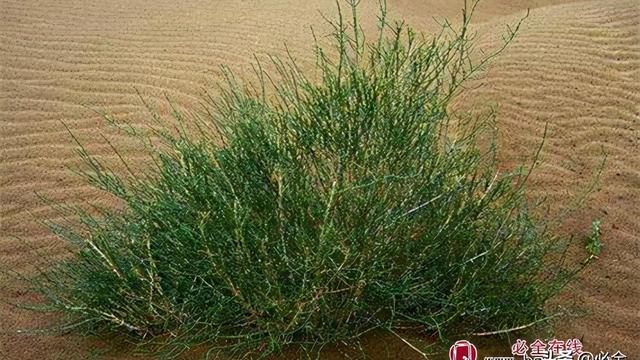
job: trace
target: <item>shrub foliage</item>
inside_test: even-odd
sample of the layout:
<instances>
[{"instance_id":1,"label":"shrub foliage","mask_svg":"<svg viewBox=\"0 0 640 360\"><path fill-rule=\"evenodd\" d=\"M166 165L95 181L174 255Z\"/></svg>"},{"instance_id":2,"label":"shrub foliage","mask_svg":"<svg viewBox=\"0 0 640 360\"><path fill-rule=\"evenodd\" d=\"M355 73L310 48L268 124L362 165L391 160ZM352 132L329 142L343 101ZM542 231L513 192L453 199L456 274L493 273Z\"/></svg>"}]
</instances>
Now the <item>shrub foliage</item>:
<instances>
[{"instance_id":1,"label":"shrub foliage","mask_svg":"<svg viewBox=\"0 0 640 360\"><path fill-rule=\"evenodd\" d=\"M316 71L302 71L292 59L272 58L270 73L258 62L253 80L241 81L229 72L219 94L206 100L206 115L178 118L192 130L137 132L143 138L161 140L151 153L152 165L142 173L116 174L81 149L86 166L82 173L91 183L120 199L126 205L120 210L97 208L68 215L81 220L75 225L50 225L57 235L76 244L73 257L40 275L33 283L54 308L70 316L67 328L77 326L127 332L144 342L150 339L170 356L193 345L204 343L212 350L225 349L266 354L293 343L314 346L355 338L375 328L392 330L409 327L441 336L492 330L504 330L544 319L544 304L561 289L571 275L562 262L562 241L549 232L548 222L530 215L535 206L526 198L524 184L529 173L520 168L508 173L496 171L494 147L479 144L492 116L463 116L452 111L451 103L463 84L504 48L486 55L473 54L473 35L467 30L475 1L465 8L460 27L444 23L442 33L427 38L398 23L387 22L384 5L380 13L378 38L368 41L359 25L355 6L333 23L332 47L322 47L316 39ZM515 34L516 27L505 36L505 47Z\"/></svg>"}]
</instances>

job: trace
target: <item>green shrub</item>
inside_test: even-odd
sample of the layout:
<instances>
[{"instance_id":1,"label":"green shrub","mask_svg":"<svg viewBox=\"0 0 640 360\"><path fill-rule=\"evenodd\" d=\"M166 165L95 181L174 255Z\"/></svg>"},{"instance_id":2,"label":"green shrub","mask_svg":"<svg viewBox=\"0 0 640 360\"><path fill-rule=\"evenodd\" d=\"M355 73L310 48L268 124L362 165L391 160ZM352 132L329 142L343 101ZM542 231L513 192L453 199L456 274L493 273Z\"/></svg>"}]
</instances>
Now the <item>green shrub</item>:
<instances>
[{"instance_id":1,"label":"green shrub","mask_svg":"<svg viewBox=\"0 0 640 360\"><path fill-rule=\"evenodd\" d=\"M591 233L587 238L585 244L585 248L590 257L596 257L600 255L602 246L601 237L601 220L594 220L592 223L592 229Z\"/></svg>"},{"instance_id":2,"label":"green shrub","mask_svg":"<svg viewBox=\"0 0 640 360\"><path fill-rule=\"evenodd\" d=\"M54 309L69 315L67 328L103 329L130 333L142 343L151 340L164 355L173 356L191 346L204 343L212 352L224 348L236 354L269 354L290 343L317 349L324 344L352 340L374 328L394 330L408 325L442 337L485 331L502 331L546 319L544 307L572 275L562 262L562 240L550 233L547 221L529 215L535 207L525 196L526 171L497 172L494 146L480 146L492 116L463 116L452 111L451 104L462 85L505 47L485 56L474 55L468 25L475 2L465 9L462 24L456 30L447 22L438 36L427 38L398 23L388 23L382 6L379 38L366 42L353 6L348 26L342 15L333 24L334 48L316 46L317 72L304 72L290 59L273 58L271 74L258 64L254 81L239 81L229 72L220 94L207 101L207 115L180 119L191 130L138 132L138 137L161 142L152 153L153 165L140 174L117 175L81 149L87 168L82 172L92 184L120 199L126 206L121 210L96 208L77 212L81 225L51 225L57 235L74 243L77 249L72 258L44 273L33 282ZM505 36L504 47L514 38L516 28Z\"/></svg>"}]
</instances>

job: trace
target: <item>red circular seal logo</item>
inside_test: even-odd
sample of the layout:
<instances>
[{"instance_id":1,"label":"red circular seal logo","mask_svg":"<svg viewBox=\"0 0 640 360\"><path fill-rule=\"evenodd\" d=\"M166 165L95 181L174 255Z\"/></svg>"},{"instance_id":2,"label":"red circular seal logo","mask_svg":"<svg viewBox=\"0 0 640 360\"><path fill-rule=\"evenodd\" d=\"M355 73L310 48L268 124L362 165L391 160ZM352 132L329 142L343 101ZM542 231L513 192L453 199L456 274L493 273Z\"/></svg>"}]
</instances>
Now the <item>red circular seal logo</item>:
<instances>
[{"instance_id":1,"label":"red circular seal logo","mask_svg":"<svg viewBox=\"0 0 640 360\"><path fill-rule=\"evenodd\" d=\"M450 360L477 360L477 349L473 344L466 340L460 340L455 342L450 348L449 355Z\"/></svg>"}]
</instances>

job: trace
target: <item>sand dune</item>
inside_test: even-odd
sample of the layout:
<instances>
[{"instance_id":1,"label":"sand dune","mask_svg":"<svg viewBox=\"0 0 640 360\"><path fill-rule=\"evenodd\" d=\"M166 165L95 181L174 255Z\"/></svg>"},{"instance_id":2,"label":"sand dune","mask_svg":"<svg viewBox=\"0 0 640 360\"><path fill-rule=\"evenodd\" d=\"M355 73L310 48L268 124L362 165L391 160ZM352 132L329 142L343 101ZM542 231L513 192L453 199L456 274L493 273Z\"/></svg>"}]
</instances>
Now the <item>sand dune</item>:
<instances>
[{"instance_id":1,"label":"sand dune","mask_svg":"<svg viewBox=\"0 0 640 360\"><path fill-rule=\"evenodd\" d=\"M564 296L568 303L584 304L588 315L576 320L568 320L558 327L558 334L584 337L590 348L607 350L627 349L634 354L640 353L640 348L634 338L640 331L640 286L638 280L640 265L640 159L640 34L640 12L636 1L598 1L546 7L533 12L524 31L505 55L498 59L485 79L486 85L473 95L499 103L500 138L503 144L505 163L523 161L523 155L530 154L539 142L546 122L549 126L548 142L543 151L540 168L531 181L532 193L538 196L547 196L552 207L560 209L590 184L605 152L607 157L600 190L588 200L584 209L571 214L565 228L572 233L585 234L593 218L603 219L606 250L597 265L588 269Z\"/></svg>"},{"instance_id":2,"label":"sand dune","mask_svg":"<svg viewBox=\"0 0 640 360\"><path fill-rule=\"evenodd\" d=\"M69 2L0 0L0 205L0 265L27 272L35 260L33 249L55 258L65 253L62 244L36 223L36 219L55 219L57 214L39 201L34 192L75 205L87 200L105 202L103 197L66 170L78 162L74 143L62 124L63 120L94 154L108 160L117 156L97 133L104 132L131 161L144 163L144 154L135 141L104 127L98 115L84 105L102 109L139 125L149 118L135 90L161 107L166 96L182 106L192 106L198 103L199 94L219 76L218 64L228 64L234 71L247 72L254 52L283 54L283 41L304 67L312 63L309 24L324 30L318 11L335 14L334 1L299 2L290 0L250 1L164 1L130 0ZM580 276L560 302L566 305L581 304L587 315L557 325L558 336L583 338L588 349L640 354L636 337L640 332L640 110L640 5L636 0L564 1L484 0L476 16L481 45L491 47L497 43L494 34L523 15L527 6L534 8L516 41L489 69L480 88L463 94L464 102L488 101L499 104L501 155L505 167L526 160L540 141L545 124L549 124L548 142L543 152L539 171L531 180L532 194L546 197L557 212L590 183L604 151L609 155L599 192L589 198L584 209L571 213L565 230L585 235L593 218L603 219L605 248L599 262ZM16 335L15 329L49 324L52 318L18 310L0 303L0 359L68 359L86 356L97 343L74 336ZM389 0L391 15L404 18L417 29L434 30L433 16L457 16L462 1L428 0ZM19 289L4 275L0 275L0 298L16 302L33 296ZM362 1L366 28L375 25L375 2Z\"/></svg>"}]
</instances>

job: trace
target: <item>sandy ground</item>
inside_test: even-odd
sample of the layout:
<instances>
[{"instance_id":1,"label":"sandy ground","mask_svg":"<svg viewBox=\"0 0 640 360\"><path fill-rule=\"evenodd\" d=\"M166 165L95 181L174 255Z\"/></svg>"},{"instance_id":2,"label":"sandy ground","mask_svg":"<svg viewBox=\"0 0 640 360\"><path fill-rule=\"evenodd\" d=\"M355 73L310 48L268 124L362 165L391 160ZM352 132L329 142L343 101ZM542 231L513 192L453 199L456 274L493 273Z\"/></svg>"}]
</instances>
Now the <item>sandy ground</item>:
<instances>
[{"instance_id":1,"label":"sandy ground","mask_svg":"<svg viewBox=\"0 0 640 360\"><path fill-rule=\"evenodd\" d=\"M196 105L199 95L220 73L217 65L226 64L239 73L246 72L254 54L283 54L285 41L302 66L311 64L309 24L323 29L318 11L335 14L334 1L254 0L197 1L193 0L27 1L0 0L0 266L28 273L37 262L34 249L52 258L63 256L63 245L39 225L36 220L55 219L57 214L39 201L34 192L73 204L105 200L66 169L78 163L73 144L61 121L67 124L93 153L109 161L116 156L98 133L106 133L130 161L144 163L144 155L132 140L105 128L98 116L84 105L105 109L114 115L140 125L149 119L135 91L161 105L165 95L181 106ZM640 2L632 0L567 1L553 0L484 0L475 18L481 35L502 31L502 24L515 22L528 6L533 9L519 37L488 71L481 87L463 95L464 102L485 101L498 104L502 161L506 167L527 160L539 142L546 122L550 128L538 173L531 180L532 196L547 196L554 211L560 211L590 183L605 151L609 155L599 191L588 199L584 209L570 213L564 229L582 241L593 218L603 219L605 247L599 262L581 275L560 300L560 305L581 308L583 316L558 323L555 332L561 338L581 338L591 352L620 350L633 358L640 356L640 155ZM72 335L61 336L16 334L17 329L49 325L55 318L14 308L4 302L33 300L33 295L17 287L7 276L0 277L0 359L55 359L126 358L106 342ZM457 16L462 1L440 0L388 0L391 15L404 18L419 30L434 30L433 16ZM375 25L376 5L365 0L362 6L366 28ZM416 355L401 349L387 353L374 351L373 358L410 358ZM480 45L495 46L496 36L480 36Z\"/></svg>"}]
</instances>

